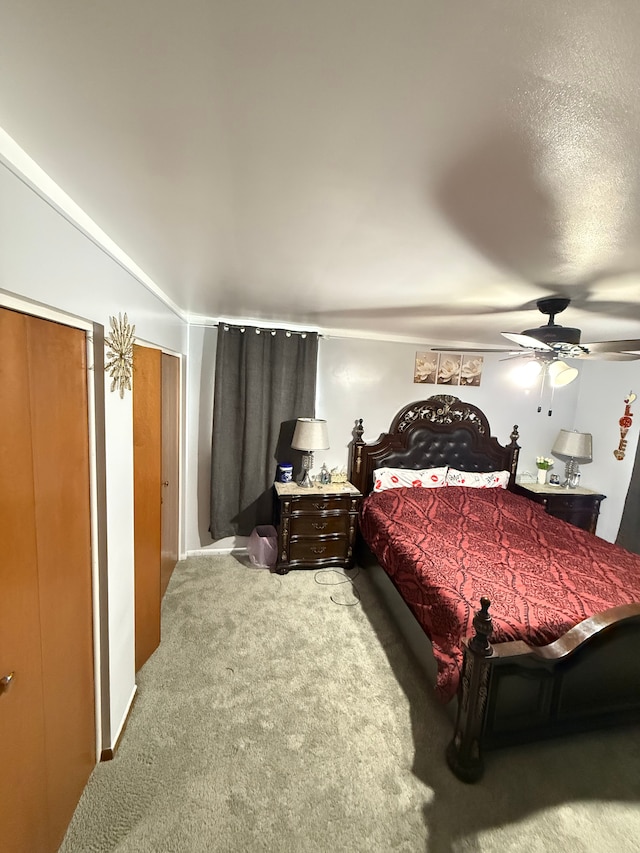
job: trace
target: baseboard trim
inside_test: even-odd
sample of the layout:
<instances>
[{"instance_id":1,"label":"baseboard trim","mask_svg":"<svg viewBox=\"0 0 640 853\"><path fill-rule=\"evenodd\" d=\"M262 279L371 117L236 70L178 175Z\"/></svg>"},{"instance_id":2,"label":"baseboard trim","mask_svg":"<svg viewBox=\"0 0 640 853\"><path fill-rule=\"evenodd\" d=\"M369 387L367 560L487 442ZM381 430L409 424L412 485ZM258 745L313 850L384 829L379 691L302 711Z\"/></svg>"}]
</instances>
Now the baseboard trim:
<instances>
[{"instance_id":1,"label":"baseboard trim","mask_svg":"<svg viewBox=\"0 0 640 853\"><path fill-rule=\"evenodd\" d=\"M246 556L248 554L248 550L246 546L231 546L233 547L195 549L186 551L187 556L215 556L238 555Z\"/></svg>"},{"instance_id":2,"label":"baseboard trim","mask_svg":"<svg viewBox=\"0 0 640 853\"><path fill-rule=\"evenodd\" d=\"M135 684L130 698L126 712L122 720L119 731L114 741L113 745L102 750L100 757L100 762L112 760L115 756L122 737L124 733L137 697L137 686Z\"/></svg>"}]
</instances>

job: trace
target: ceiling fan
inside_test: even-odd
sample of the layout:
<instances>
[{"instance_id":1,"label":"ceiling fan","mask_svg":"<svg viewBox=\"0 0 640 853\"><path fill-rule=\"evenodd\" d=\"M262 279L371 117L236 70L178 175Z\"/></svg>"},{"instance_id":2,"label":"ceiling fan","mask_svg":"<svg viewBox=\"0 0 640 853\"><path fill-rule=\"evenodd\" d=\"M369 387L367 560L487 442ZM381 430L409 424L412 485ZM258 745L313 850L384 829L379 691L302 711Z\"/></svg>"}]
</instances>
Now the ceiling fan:
<instances>
[{"instance_id":1,"label":"ceiling fan","mask_svg":"<svg viewBox=\"0 0 640 853\"><path fill-rule=\"evenodd\" d=\"M640 339L581 343L581 330L556 324L555 317L569 306L571 299L563 297L547 297L537 301L538 310L549 317L547 324L531 329L527 329L520 333L508 332L501 333L506 339L520 346L519 350L500 348L471 348L439 347L434 349L450 351L487 352L503 352L513 357L528 356L547 362L568 358L592 358L623 361L640 359Z\"/></svg>"},{"instance_id":2,"label":"ceiling fan","mask_svg":"<svg viewBox=\"0 0 640 853\"><path fill-rule=\"evenodd\" d=\"M581 330L556 324L555 317L567 308L571 300L564 297L547 297L536 301L538 310L549 317L547 324L518 333L501 332L506 339L518 345L519 349L475 348L462 349L451 347L433 348L441 351L505 353L507 359L524 357L528 360L521 367L519 382L523 387L530 387L542 376L538 412L542 411L542 400L546 378L551 388L552 403L554 389L567 385L577 377L579 371L566 363L565 359L599 359L627 361L640 359L640 339L581 343ZM551 403L548 410L548 416L552 415Z\"/></svg>"}]
</instances>

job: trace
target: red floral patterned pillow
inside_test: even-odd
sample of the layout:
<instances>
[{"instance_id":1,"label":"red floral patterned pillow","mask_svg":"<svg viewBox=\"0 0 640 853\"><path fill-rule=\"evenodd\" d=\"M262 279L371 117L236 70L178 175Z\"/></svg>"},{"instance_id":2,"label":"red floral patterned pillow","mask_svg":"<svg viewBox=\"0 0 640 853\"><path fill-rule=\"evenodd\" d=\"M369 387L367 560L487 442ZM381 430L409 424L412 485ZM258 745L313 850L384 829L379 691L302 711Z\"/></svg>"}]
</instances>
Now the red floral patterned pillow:
<instances>
[{"instance_id":1,"label":"red floral patterned pillow","mask_svg":"<svg viewBox=\"0 0 640 853\"><path fill-rule=\"evenodd\" d=\"M382 468L374 470L374 492L379 492L389 489L405 487L434 488L442 487L446 484L447 466L437 468L417 470L393 468Z\"/></svg>"},{"instance_id":2,"label":"red floral patterned pillow","mask_svg":"<svg viewBox=\"0 0 640 853\"><path fill-rule=\"evenodd\" d=\"M501 488L506 489L509 481L509 471L477 472L465 472L450 468L447 473L446 482L446 486L464 486L470 488Z\"/></svg>"}]
</instances>

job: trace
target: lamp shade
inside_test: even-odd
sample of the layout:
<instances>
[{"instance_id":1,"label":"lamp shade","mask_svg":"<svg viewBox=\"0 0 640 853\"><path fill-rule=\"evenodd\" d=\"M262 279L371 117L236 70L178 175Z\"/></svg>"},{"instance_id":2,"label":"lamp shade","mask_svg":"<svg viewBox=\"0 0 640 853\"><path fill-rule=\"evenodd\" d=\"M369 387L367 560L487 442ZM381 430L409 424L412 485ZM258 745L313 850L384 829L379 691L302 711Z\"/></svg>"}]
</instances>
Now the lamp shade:
<instances>
[{"instance_id":1,"label":"lamp shade","mask_svg":"<svg viewBox=\"0 0 640 853\"><path fill-rule=\"evenodd\" d=\"M562 360L552 362L548 367L547 370L553 387L561 387L566 385L573 381L578 375L578 370L568 365Z\"/></svg>"},{"instance_id":2,"label":"lamp shade","mask_svg":"<svg viewBox=\"0 0 640 853\"><path fill-rule=\"evenodd\" d=\"M589 433L581 433L576 431L560 430L560 431L551 451L553 455L565 461L573 459L580 463L592 462L592 435Z\"/></svg>"},{"instance_id":3,"label":"lamp shade","mask_svg":"<svg viewBox=\"0 0 640 853\"><path fill-rule=\"evenodd\" d=\"M312 451L328 449L329 447L327 420L307 418L299 418L297 420L291 445L292 448L303 451Z\"/></svg>"}]
</instances>

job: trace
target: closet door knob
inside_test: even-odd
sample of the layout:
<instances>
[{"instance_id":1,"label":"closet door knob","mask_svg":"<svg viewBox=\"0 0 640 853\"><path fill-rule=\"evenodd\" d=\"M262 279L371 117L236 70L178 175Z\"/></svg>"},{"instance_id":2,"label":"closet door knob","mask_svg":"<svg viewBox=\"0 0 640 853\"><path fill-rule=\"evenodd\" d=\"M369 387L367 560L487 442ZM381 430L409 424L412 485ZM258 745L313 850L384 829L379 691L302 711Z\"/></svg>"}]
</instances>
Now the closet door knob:
<instances>
[{"instance_id":1,"label":"closet door knob","mask_svg":"<svg viewBox=\"0 0 640 853\"><path fill-rule=\"evenodd\" d=\"M162 482L162 486L168 487L169 485L169 481L167 480Z\"/></svg>"},{"instance_id":2,"label":"closet door knob","mask_svg":"<svg viewBox=\"0 0 640 853\"><path fill-rule=\"evenodd\" d=\"M12 672L0 678L0 695L7 690L14 678L15 673Z\"/></svg>"}]
</instances>

